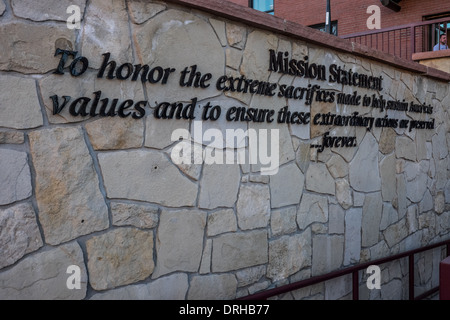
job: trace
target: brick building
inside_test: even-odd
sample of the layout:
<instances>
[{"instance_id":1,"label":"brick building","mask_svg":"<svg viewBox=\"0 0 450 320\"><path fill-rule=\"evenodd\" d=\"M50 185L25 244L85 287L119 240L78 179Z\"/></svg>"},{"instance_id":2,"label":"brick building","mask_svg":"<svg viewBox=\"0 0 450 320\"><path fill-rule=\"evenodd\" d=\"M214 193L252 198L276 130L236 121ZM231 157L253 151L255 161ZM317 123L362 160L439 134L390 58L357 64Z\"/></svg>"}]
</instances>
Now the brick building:
<instances>
[{"instance_id":1,"label":"brick building","mask_svg":"<svg viewBox=\"0 0 450 320\"><path fill-rule=\"evenodd\" d=\"M450 0L432 0L425 1L417 0L392 0L388 1L368 0L347 1L341 0L331 0L331 18L333 34L345 38L357 34L352 40L404 58L410 59L413 53L431 51L433 47L438 41L439 35L447 32L450 27ZM255 8L261 11L265 11L272 5L274 15L284 19L325 31L326 0L317 1L301 0L294 1L290 0L228 0L238 4ZM377 29L381 28L381 31L369 29L368 22L375 12L367 9L374 4L379 8L379 24ZM389 6L384 6L383 3L389 2ZM413 29L410 24L416 24Z\"/></svg>"},{"instance_id":2,"label":"brick building","mask_svg":"<svg viewBox=\"0 0 450 320\"><path fill-rule=\"evenodd\" d=\"M367 19L372 15L367 13L367 8L372 5L377 5L380 9L381 17L380 15L381 28L385 28L444 17L445 16L450 17L450 1L434 0L423 1L419 0L403 0L399 2L400 10L397 12L382 5L381 1L373 0L359 0L355 1L331 0L331 21L337 21L339 36L360 32L368 30L367 25ZM296 22L309 26L324 23L326 8L326 0L320 1L305 1L275 0L275 15Z\"/></svg>"},{"instance_id":3,"label":"brick building","mask_svg":"<svg viewBox=\"0 0 450 320\"><path fill-rule=\"evenodd\" d=\"M398 12L382 5L381 1L375 0L359 0L355 1L341 0L331 0L331 21L337 21L338 27L338 35L345 35L365 31L367 30L367 19L371 15L367 13L367 8L372 5L377 5L381 10L381 28L385 28L444 17L450 17L450 1L436 0L403 0L398 3L400 10ZM303 0L291 1L293 0L272 0L264 3L273 2L274 14L279 17L304 25L309 26L324 24L326 12L326 0L317 1ZM265 1L240 0L228 0L244 6L256 6L256 3Z\"/></svg>"}]
</instances>

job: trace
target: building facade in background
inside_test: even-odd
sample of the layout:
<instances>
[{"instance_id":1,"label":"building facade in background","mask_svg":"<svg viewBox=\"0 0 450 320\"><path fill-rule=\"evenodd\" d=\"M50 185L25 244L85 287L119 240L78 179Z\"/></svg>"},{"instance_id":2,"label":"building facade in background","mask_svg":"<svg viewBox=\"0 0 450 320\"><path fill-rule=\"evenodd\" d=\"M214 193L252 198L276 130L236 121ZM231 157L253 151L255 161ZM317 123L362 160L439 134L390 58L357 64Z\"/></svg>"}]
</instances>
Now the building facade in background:
<instances>
[{"instance_id":1,"label":"building facade in background","mask_svg":"<svg viewBox=\"0 0 450 320\"><path fill-rule=\"evenodd\" d=\"M437 0L422 1L418 0L392 0L388 1L368 0L349 1L339 0L330 0L331 8L331 15L332 33L337 36L343 37L404 58L411 59L413 53L420 52L432 51L434 46L439 42L440 35L444 34L448 35L448 29L450 25L450 2ZM262 11L269 6L273 6L273 14L278 17L320 30L325 32L326 0L317 1L301 0L297 1L287 0L230 0L230 1ZM390 31L380 32L376 35L372 34L379 28ZM359 35L356 37L349 37L355 34ZM417 25L412 29L411 24Z\"/></svg>"},{"instance_id":2,"label":"building facade in background","mask_svg":"<svg viewBox=\"0 0 450 320\"><path fill-rule=\"evenodd\" d=\"M446 17L450 17L450 2L446 1L436 0L423 1L417 0L407 0L397 1L399 9L401 10L397 11L383 5L382 1L374 0L359 0L355 1L331 0L331 21L337 22L338 36L367 31L367 20L371 14L366 12L369 6L376 5L380 8L381 18L381 28L386 28L401 25ZM303 0L294 1L290 0L228 0L244 6L252 7L261 11L266 11L260 8L273 6L274 15L307 26L315 26L325 23L326 9L326 0L317 1Z\"/></svg>"}]
</instances>

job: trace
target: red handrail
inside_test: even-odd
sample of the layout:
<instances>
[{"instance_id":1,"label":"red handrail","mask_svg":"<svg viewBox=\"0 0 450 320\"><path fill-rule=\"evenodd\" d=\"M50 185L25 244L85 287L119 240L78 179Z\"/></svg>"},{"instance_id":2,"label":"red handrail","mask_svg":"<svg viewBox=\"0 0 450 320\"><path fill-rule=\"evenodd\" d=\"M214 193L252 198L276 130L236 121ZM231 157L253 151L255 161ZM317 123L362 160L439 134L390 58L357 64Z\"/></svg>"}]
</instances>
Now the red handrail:
<instances>
[{"instance_id":1,"label":"red handrail","mask_svg":"<svg viewBox=\"0 0 450 320\"><path fill-rule=\"evenodd\" d=\"M409 271L409 300L420 300L440 290L438 286L418 296L415 296L414 291L414 255L419 253L439 247L446 246L446 255L450 257L450 239L438 243L429 245L421 248L411 250L401 253L352 266L344 269L337 270L327 274L316 276L300 281L267 290L243 297L239 298L239 300L264 300L269 298L275 296L329 280L346 275L352 274L352 290L353 300L359 300L359 281L358 272L361 270L366 269L371 265L377 265L408 257Z\"/></svg>"}]
</instances>

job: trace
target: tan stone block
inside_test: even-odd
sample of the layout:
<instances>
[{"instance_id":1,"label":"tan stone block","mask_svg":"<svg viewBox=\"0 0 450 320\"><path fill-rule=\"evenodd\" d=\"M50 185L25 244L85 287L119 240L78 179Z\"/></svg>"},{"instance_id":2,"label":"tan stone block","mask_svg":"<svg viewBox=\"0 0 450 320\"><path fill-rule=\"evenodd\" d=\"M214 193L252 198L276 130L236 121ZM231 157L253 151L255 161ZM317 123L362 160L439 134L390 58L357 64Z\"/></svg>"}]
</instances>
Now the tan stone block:
<instances>
[{"instance_id":1,"label":"tan stone block","mask_svg":"<svg viewBox=\"0 0 450 320\"><path fill-rule=\"evenodd\" d=\"M270 199L272 208L277 208L282 207L288 205L298 204L302 195L305 177L295 163L290 163L280 168L277 174L270 176L271 199Z\"/></svg>"},{"instance_id":2,"label":"tan stone block","mask_svg":"<svg viewBox=\"0 0 450 320\"><path fill-rule=\"evenodd\" d=\"M35 73L45 73L57 68L60 58L59 56L55 57L56 48L61 46L63 42L66 47L60 49L68 49L73 50L76 37L76 32L67 28L65 24L58 25L40 24L31 25L24 22L14 22L0 25L0 42L5 46L0 52L0 70L9 71L15 71L28 74Z\"/></svg>"},{"instance_id":3,"label":"tan stone block","mask_svg":"<svg viewBox=\"0 0 450 320\"><path fill-rule=\"evenodd\" d=\"M86 242L86 246L88 257L88 266L90 282L91 286L96 290L104 290L136 282L144 279L150 276L154 269L153 252L153 233L132 228L120 228L108 232L99 236L94 236Z\"/></svg>"},{"instance_id":4,"label":"tan stone block","mask_svg":"<svg viewBox=\"0 0 450 320\"><path fill-rule=\"evenodd\" d=\"M220 95L216 88L214 81L224 74L225 66L225 54L221 44L212 26L206 21L190 13L178 10L171 9L160 13L155 17L140 25L134 26L133 31L133 37L136 48L136 54L140 63L164 68L174 68L175 70L168 78L167 83L163 85L159 83L146 85L150 102L186 102L195 97L200 101L204 99ZM187 74L184 80L187 84L190 74L201 73L200 78L210 73L212 78L205 82L206 88L196 87L193 82L191 85L180 86L181 72L186 69ZM192 66L196 66L195 72L193 72Z\"/></svg>"},{"instance_id":5,"label":"tan stone block","mask_svg":"<svg viewBox=\"0 0 450 320\"><path fill-rule=\"evenodd\" d=\"M90 122L85 125L89 138L94 150L106 150L121 149L138 148L143 145L144 137L144 124L143 120L136 120L131 117L125 118L119 118L115 117L113 118L103 118Z\"/></svg>"},{"instance_id":6,"label":"tan stone block","mask_svg":"<svg viewBox=\"0 0 450 320\"><path fill-rule=\"evenodd\" d=\"M102 65L103 59L102 53L111 52L111 60L117 61L120 65L128 62L132 63L133 56L129 28L128 15L125 0L94 0L90 2L85 15L85 22L81 33L83 33L81 43L83 55L88 58L90 67L97 69Z\"/></svg>"},{"instance_id":7,"label":"tan stone block","mask_svg":"<svg viewBox=\"0 0 450 320\"><path fill-rule=\"evenodd\" d=\"M395 149L396 133L394 129L390 128L383 128L382 132L381 133L379 145L379 150L384 154L390 154Z\"/></svg>"},{"instance_id":8,"label":"tan stone block","mask_svg":"<svg viewBox=\"0 0 450 320\"><path fill-rule=\"evenodd\" d=\"M197 200L198 186L183 175L179 171L164 154L156 151L132 150L134 151L122 151L102 153L98 155L100 165L108 198L118 198L153 202L167 206L175 207L186 206L194 206Z\"/></svg>"},{"instance_id":9,"label":"tan stone block","mask_svg":"<svg viewBox=\"0 0 450 320\"><path fill-rule=\"evenodd\" d=\"M28 163L28 158L27 153L3 148L0 151L0 168L3 168L0 172L0 205L10 204L20 200L26 199L32 195L31 173Z\"/></svg>"},{"instance_id":10,"label":"tan stone block","mask_svg":"<svg viewBox=\"0 0 450 320\"><path fill-rule=\"evenodd\" d=\"M95 171L93 161L85 142L81 129L73 127L69 128L59 127L29 132L31 156L36 173L35 186L35 191L39 214L39 220L43 228L46 242L55 245L95 231L102 230L109 226L107 206L99 188L99 179Z\"/></svg>"},{"instance_id":11,"label":"tan stone block","mask_svg":"<svg viewBox=\"0 0 450 320\"><path fill-rule=\"evenodd\" d=\"M315 194L304 193L301 200L300 205L297 211L297 223L301 231L306 228L306 227L315 222L324 223L328 221L329 214L328 211L328 201L326 196L322 196Z\"/></svg>"},{"instance_id":12,"label":"tan stone block","mask_svg":"<svg viewBox=\"0 0 450 320\"><path fill-rule=\"evenodd\" d=\"M15 15L22 18L29 19L35 21L42 21L53 20L65 22L70 15L66 11L69 6L74 5L78 6L80 9L80 17L82 20L85 8L86 0L48 0L44 1L26 0L11 0L11 6Z\"/></svg>"},{"instance_id":13,"label":"tan stone block","mask_svg":"<svg viewBox=\"0 0 450 320\"><path fill-rule=\"evenodd\" d=\"M157 226L159 219L158 214L159 210L158 207L151 205L144 205L118 202L112 201L110 207L111 205L112 221L113 225L122 226L130 225L139 228L152 228Z\"/></svg>"},{"instance_id":14,"label":"tan stone block","mask_svg":"<svg viewBox=\"0 0 450 320\"><path fill-rule=\"evenodd\" d=\"M179 210L173 211L167 210L163 210L160 217L160 223L158 228L156 244L157 256L158 257L156 267L153 278L157 278L165 274L175 271L197 272L199 270L203 249L203 241L206 223L206 213L199 210Z\"/></svg>"},{"instance_id":15,"label":"tan stone block","mask_svg":"<svg viewBox=\"0 0 450 320\"><path fill-rule=\"evenodd\" d=\"M239 227L244 230L259 228L267 226L270 218L270 194L268 185L256 184L251 184L247 183L242 185L239 190L239 194L236 208Z\"/></svg>"},{"instance_id":16,"label":"tan stone block","mask_svg":"<svg viewBox=\"0 0 450 320\"><path fill-rule=\"evenodd\" d=\"M40 248L43 244L36 219L36 215L32 206L31 203L23 203L0 211L0 246L2 249L2 259L0 259L0 269L14 263L26 254L34 251Z\"/></svg>"},{"instance_id":17,"label":"tan stone block","mask_svg":"<svg viewBox=\"0 0 450 320\"><path fill-rule=\"evenodd\" d=\"M201 181L202 187L200 190L199 201L199 207L211 209L219 207L233 207L236 202L238 194L240 177L240 169L238 164L216 164L206 165L205 163L203 170L203 176Z\"/></svg>"},{"instance_id":18,"label":"tan stone block","mask_svg":"<svg viewBox=\"0 0 450 320\"><path fill-rule=\"evenodd\" d=\"M0 113L0 126L18 129L25 129L38 127L43 124L43 119L37 93L35 80L9 75L0 75L0 88L1 86L0 97L1 104ZM1 68L1 53L0 51L0 70ZM0 39L2 36L0 33Z\"/></svg>"},{"instance_id":19,"label":"tan stone block","mask_svg":"<svg viewBox=\"0 0 450 320\"><path fill-rule=\"evenodd\" d=\"M267 231L263 230L257 230L241 233L228 233L213 239L212 272L224 272L264 264L268 262L268 248Z\"/></svg>"},{"instance_id":20,"label":"tan stone block","mask_svg":"<svg viewBox=\"0 0 450 320\"><path fill-rule=\"evenodd\" d=\"M300 269L311 266L311 232L309 228L308 231L298 235L284 236L269 243L269 262L267 272L267 277L271 278L273 281L277 281L288 278L291 275L299 271Z\"/></svg>"},{"instance_id":21,"label":"tan stone block","mask_svg":"<svg viewBox=\"0 0 450 320\"><path fill-rule=\"evenodd\" d=\"M192 278L190 287L188 292L187 299L190 300L223 300L234 299L236 294L237 285L237 281L234 275L230 274L222 274L220 275L215 275L195 276Z\"/></svg>"},{"instance_id":22,"label":"tan stone block","mask_svg":"<svg viewBox=\"0 0 450 320\"><path fill-rule=\"evenodd\" d=\"M252 32L248 35L246 45L244 51L243 58L240 70L246 77L248 79L253 79L261 81L268 81L270 73L268 66L269 56L269 49L277 50L278 40L274 34L267 32L257 30Z\"/></svg>"},{"instance_id":23,"label":"tan stone block","mask_svg":"<svg viewBox=\"0 0 450 320\"><path fill-rule=\"evenodd\" d=\"M318 235L313 237L312 246L312 275L319 275L327 273L335 270L340 268L343 262L344 246L344 237L339 235Z\"/></svg>"},{"instance_id":24,"label":"tan stone block","mask_svg":"<svg viewBox=\"0 0 450 320\"><path fill-rule=\"evenodd\" d=\"M67 244L49 249L29 256L25 258L14 266L7 270L0 273L0 300L80 300L85 298L87 287L87 274L82 251L77 242L72 242ZM79 274L79 289L68 290L67 283L75 284L76 281L69 278L74 276ZM69 266L79 267L79 273L73 269L69 269L69 274L67 271Z\"/></svg>"},{"instance_id":25,"label":"tan stone block","mask_svg":"<svg viewBox=\"0 0 450 320\"><path fill-rule=\"evenodd\" d=\"M247 36L245 27L241 25L234 24L230 22L229 21L226 25L226 32L228 43L231 46L241 49L243 49L245 45L246 38Z\"/></svg>"},{"instance_id":26,"label":"tan stone block","mask_svg":"<svg viewBox=\"0 0 450 320\"><path fill-rule=\"evenodd\" d=\"M131 1L127 1L128 7L132 21L136 24L142 24L156 15L167 8L166 4L162 2L149 2L145 0L135 0Z\"/></svg>"},{"instance_id":27,"label":"tan stone block","mask_svg":"<svg viewBox=\"0 0 450 320\"><path fill-rule=\"evenodd\" d=\"M23 132L13 131L0 131L0 144L21 144L25 142L25 136Z\"/></svg>"},{"instance_id":28,"label":"tan stone block","mask_svg":"<svg viewBox=\"0 0 450 320\"><path fill-rule=\"evenodd\" d=\"M134 285L130 285L100 293L94 294L91 298L91 300L184 300L188 289L188 275L181 273L176 273L165 277L163 277L149 283Z\"/></svg>"}]
</instances>

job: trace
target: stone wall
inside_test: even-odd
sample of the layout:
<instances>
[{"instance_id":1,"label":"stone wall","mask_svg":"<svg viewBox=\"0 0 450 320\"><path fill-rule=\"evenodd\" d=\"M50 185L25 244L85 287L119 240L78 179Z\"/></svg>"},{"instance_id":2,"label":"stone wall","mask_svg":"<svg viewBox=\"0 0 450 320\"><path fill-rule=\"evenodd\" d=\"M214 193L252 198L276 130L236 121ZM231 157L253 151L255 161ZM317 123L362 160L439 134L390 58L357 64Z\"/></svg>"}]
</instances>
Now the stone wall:
<instances>
[{"instance_id":1,"label":"stone wall","mask_svg":"<svg viewBox=\"0 0 450 320\"><path fill-rule=\"evenodd\" d=\"M450 139L448 106L450 102L448 82L396 65L320 45L310 39L322 36L297 25L300 32L313 34L307 39L237 21L174 1L101 0L55 1L0 0L0 227L0 299L232 299L327 272L449 239L450 212L449 153ZM313 100L309 106L304 100L220 88L218 78L225 76L275 84L277 94L283 85L308 89L315 85L337 97L341 93L411 103L432 108L432 113L401 111L347 102ZM360 74L383 78L383 90L372 90L335 82L270 71L270 49L326 67L327 74L333 64ZM407 261L402 260L382 266L382 289L369 291L361 274L361 294L368 299L402 299L407 297ZM259 133L276 132L276 170L269 174L264 171L267 162L250 162L251 141L227 140L226 129ZM276 116L285 107L311 116L305 123L226 121L225 114L236 107L274 110ZM288 294L281 298L341 299L350 296L352 280L345 277ZM403 120L410 125L406 128L377 126L322 125L313 120L323 115L350 116L356 112L365 118ZM423 291L437 284L437 267L443 253L438 249L417 257L416 286ZM162 107L176 103L192 107L194 119L167 119L154 117ZM79 7L82 19L79 29L68 29L66 8L73 3ZM173 154L187 145L199 151L190 164L174 161ZM140 63L155 72L144 81L131 79L130 69ZM215 120L199 121L207 105L223 113ZM353 138L351 146L333 145L329 137ZM213 160L222 151L231 156L232 163L223 164ZM192 134L182 141L171 134L179 128ZM218 129L223 135L204 141L211 129ZM281 20L271 16L267 23L273 30ZM104 63L115 60L117 71L107 78L112 66ZM76 52L65 57L57 49ZM79 275L80 289L73 287ZM166 83L160 78L167 69ZM419 126L409 129L414 120Z\"/></svg>"},{"instance_id":2,"label":"stone wall","mask_svg":"<svg viewBox=\"0 0 450 320\"><path fill-rule=\"evenodd\" d=\"M421 64L437 69L441 70L445 72L450 73L450 50L442 50L440 51L435 51L419 53L413 54L413 60Z\"/></svg>"}]
</instances>

